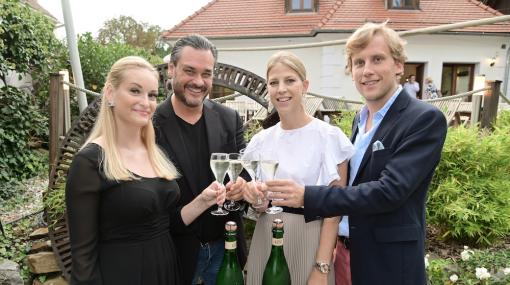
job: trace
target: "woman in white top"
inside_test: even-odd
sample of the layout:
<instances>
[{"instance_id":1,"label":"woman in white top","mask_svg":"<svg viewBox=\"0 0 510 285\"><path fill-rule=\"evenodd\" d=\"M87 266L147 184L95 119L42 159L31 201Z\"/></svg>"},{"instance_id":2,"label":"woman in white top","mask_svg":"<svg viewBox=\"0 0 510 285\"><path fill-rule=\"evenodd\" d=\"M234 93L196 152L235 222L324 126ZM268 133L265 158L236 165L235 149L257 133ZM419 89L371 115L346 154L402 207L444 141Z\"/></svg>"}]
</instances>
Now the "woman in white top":
<instances>
[{"instance_id":1,"label":"woman in white top","mask_svg":"<svg viewBox=\"0 0 510 285\"><path fill-rule=\"evenodd\" d=\"M274 178L291 179L304 185L345 185L347 176L347 160L353 155L354 149L350 141L340 129L306 114L303 104L303 97L306 93L309 83L306 79L306 73L303 62L290 52L282 51L273 55L269 60L267 68L267 84L271 102L279 114L280 122L275 125L256 134L245 149L245 156L249 159L273 159L280 162ZM328 218L305 223L301 212L295 209L285 208L283 213L272 215L264 213L264 207L257 209L260 213L253 236L247 263L247 285L261 285L264 268L270 254L271 246L271 222L276 218L280 218L285 222L284 251L291 275L292 284L334 284L334 272L322 272L315 266L317 262L330 265L336 243L339 217ZM258 195L262 195L251 182L244 192L245 199L251 203L256 203Z\"/></svg>"}]
</instances>

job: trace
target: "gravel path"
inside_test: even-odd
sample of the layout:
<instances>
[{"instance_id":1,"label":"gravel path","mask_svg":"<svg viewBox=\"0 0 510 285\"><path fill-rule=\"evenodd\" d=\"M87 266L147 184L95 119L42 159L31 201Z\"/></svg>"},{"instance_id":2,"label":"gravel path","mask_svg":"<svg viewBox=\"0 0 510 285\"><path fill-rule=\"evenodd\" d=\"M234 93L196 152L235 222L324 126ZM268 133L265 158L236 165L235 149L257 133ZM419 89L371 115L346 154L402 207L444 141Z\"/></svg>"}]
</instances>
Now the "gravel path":
<instances>
[{"instance_id":1,"label":"gravel path","mask_svg":"<svg viewBox=\"0 0 510 285\"><path fill-rule=\"evenodd\" d=\"M14 221L15 221L23 217L37 212L43 209L42 193L48 186L48 178L45 174L41 176L22 181L22 185L18 186L23 193L20 197L16 197L10 200L4 201L0 206L0 219L4 225Z\"/></svg>"}]
</instances>

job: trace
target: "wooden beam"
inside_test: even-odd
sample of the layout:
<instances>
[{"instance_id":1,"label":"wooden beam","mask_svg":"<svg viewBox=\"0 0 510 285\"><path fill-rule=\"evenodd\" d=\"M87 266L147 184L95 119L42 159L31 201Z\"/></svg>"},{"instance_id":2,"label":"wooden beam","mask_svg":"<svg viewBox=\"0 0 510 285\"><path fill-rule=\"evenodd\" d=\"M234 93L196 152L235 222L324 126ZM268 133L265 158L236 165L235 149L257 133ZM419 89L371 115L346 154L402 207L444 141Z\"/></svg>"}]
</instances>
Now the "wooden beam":
<instances>
[{"instance_id":1,"label":"wooden beam","mask_svg":"<svg viewBox=\"0 0 510 285\"><path fill-rule=\"evenodd\" d=\"M60 141L60 137L63 133L63 115L64 111L62 107L63 107L63 97L64 99L63 90L63 75L58 73L50 73L49 106L50 119L49 132L49 172L53 168L58 150L58 146Z\"/></svg>"},{"instance_id":2,"label":"wooden beam","mask_svg":"<svg viewBox=\"0 0 510 285\"><path fill-rule=\"evenodd\" d=\"M491 88L484 93L483 108L482 110L481 127L491 129L496 120L499 101L500 86L502 81L497 80L495 81L488 81L488 84Z\"/></svg>"}]
</instances>

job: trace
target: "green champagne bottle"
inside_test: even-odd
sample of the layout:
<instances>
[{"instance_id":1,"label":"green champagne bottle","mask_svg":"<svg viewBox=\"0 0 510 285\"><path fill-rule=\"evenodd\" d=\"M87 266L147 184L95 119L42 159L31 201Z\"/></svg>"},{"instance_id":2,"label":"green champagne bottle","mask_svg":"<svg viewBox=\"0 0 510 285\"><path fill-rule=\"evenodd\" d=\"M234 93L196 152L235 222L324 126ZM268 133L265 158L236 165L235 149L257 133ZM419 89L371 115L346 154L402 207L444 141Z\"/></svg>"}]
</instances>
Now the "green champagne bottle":
<instances>
[{"instance_id":1,"label":"green champagne bottle","mask_svg":"<svg viewBox=\"0 0 510 285\"><path fill-rule=\"evenodd\" d=\"M244 285L244 280L242 271L238 262L236 251L237 246L236 241L236 235L237 227L236 223L232 221L228 221L225 225L225 250L221 266L218 273L216 281L217 285Z\"/></svg>"},{"instance_id":2,"label":"green champagne bottle","mask_svg":"<svg viewBox=\"0 0 510 285\"><path fill-rule=\"evenodd\" d=\"M291 285L291 279L288 266L284 255L283 242L284 225L282 219L274 219L272 226L272 233L273 233L271 253L263 274L263 278L262 285Z\"/></svg>"}]
</instances>

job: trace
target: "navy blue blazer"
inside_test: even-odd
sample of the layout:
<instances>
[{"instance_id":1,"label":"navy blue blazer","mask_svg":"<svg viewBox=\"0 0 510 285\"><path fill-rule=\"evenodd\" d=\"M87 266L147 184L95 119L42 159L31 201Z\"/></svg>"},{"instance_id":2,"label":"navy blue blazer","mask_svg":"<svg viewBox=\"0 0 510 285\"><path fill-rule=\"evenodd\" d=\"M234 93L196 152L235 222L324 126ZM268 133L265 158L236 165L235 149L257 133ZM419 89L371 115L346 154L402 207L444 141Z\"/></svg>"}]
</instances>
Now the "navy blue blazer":
<instances>
[{"instance_id":1,"label":"navy blue blazer","mask_svg":"<svg viewBox=\"0 0 510 285\"><path fill-rule=\"evenodd\" d=\"M306 186L304 200L305 221L309 221L321 217L348 215L349 221L352 285L426 285L426 276L424 262L425 216L425 206L427 191L435 169L439 162L447 130L446 118L436 107L410 97L406 92L402 91L384 117L363 157L360 167L351 186L343 188L323 186ZM372 151L372 144L378 140L385 146L383 150ZM353 124L353 139L357 133L358 115Z\"/></svg>"}]
</instances>

